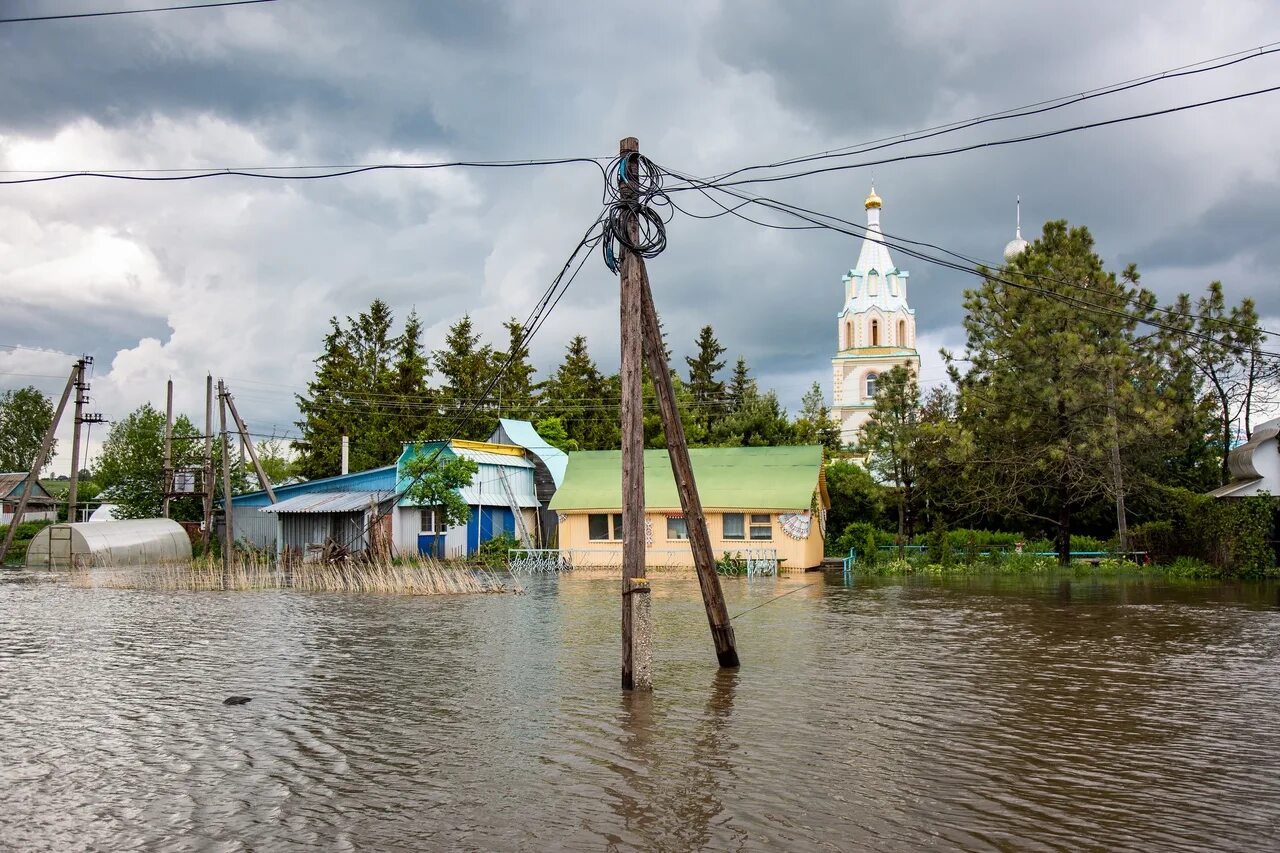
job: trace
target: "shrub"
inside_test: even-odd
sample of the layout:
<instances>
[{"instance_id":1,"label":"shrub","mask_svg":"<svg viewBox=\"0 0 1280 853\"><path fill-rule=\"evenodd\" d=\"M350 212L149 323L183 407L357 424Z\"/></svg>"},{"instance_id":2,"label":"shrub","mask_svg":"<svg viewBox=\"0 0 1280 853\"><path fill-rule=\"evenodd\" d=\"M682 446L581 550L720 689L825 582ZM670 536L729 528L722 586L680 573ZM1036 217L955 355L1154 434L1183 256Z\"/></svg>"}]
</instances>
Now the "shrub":
<instances>
[{"instance_id":1,"label":"shrub","mask_svg":"<svg viewBox=\"0 0 1280 853\"><path fill-rule=\"evenodd\" d=\"M476 561L490 568L505 566L508 559L508 550L521 547L515 537L510 534L504 533L503 534L481 543L475 554Z\"/></svg>"}]
</instances>

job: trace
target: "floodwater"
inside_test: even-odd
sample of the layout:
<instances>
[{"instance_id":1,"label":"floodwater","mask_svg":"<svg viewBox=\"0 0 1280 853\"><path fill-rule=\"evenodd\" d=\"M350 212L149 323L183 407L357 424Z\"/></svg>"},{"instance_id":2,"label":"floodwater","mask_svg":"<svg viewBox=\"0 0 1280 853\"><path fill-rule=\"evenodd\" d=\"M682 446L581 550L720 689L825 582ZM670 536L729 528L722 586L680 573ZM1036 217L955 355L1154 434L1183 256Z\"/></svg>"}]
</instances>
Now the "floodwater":
<instances>
[{"instance_id":1,"label":"floodwater","mask_svg":"<svg viewBox=\"0 0 1280 853\"><path fill-rule=\"evenodd\" d=\"M364 597L273 592L176 594L78 588L11 570L0 575L0 848L17 850L603 850L1052 850L1256 850L1280 848L1280 587L1133 580L870 580L847 585L839 575L725 581L731 614L788 594L734 621L744 666L737 672L717 672L694 581L654 579L658 635L655 693L629 695L618 690L618 597L612 581L578 579L525 581L526 594L465 597ZM221 704L232 693L253 697L244 707Z\"/></svg>"}]
</instances>

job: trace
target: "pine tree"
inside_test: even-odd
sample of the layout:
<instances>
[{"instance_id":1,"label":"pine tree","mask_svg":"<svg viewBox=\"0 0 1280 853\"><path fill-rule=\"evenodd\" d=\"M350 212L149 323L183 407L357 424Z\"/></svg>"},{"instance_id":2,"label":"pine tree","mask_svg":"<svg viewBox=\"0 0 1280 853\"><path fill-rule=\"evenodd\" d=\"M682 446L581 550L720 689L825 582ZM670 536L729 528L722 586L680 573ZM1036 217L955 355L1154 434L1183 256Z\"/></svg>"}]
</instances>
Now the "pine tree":
<instances>
[{"instance_id":1,"label":"pine tree","mask_svg":"<svg viewBox=\"0 0 1280 853\"><path fill-rule=\"evenodd\" d=\"M495 390L495 395L503 417L526 419L531 417L535 405L533 376L536 370L530 362L524 340L525 332L524 326L513 317L503 324L509 335L508 345L505 353L496 359L495 370L500 368L503 372Z\"/></svg>"},{"instance_id":2,"label":"pine tree","mask_svg":"<svg viewBox=\"0 0 1280 853\"><path fill-rule=\"evenodd\" d=\"M698 408L700 417L698 419L706 432L710 432L713 424L718 416L717 408L724 404L725 384L716 377L726 364L721 358L726 350L715 337L712 327L706 324L701 330L696 343L698 351L696 356L685 358L689 371L689 387L694 405Z\"/></svg>"},{"instance_id":3,"label":"pine tree","mask_svg":"<svg viewBox=\"0 0 1280 853\"><path fill-rule=\"evenodd\" d=\"M841 449L840 430L833 419L825 401L825 395L819 383L814 382L809 391L803 396L801 409L795 425L797 444L820 444L826 454L835 454Z\"/></svg>"},{"instance_id":4,"label":"pine tree","mask_svg":"<svg viewBox=\"0 0 1280 853\"><path fill-rule=\"evenodd\" d=\"M469 314L464 316L451 326L442 349L434 353L435 368L443 383L438 392L439 406L452 426L450 434L438 436L445 439L457 431L456 437L474 440L486 440L497 426L495 394L485 397L484 393L495 370L492 347L487 344L481 345L481 335L475 331Z\"/></svg>"},{"instance_id":5,"label":"pine tree","mask_svg":"<svg viewBox=\"0 0 1280 853\"><path fill-rule=\"evenodd\" d=\"M559 418L570 441L574 441L579 449L611 449L619 446L620 436L618 421L619 391L614 382L602 375L590 355L585 337L578 334L568 343L563 361L543 386L541 416Z\"/></svg>"},{"instance_id":6,"label":"pine tree","mask_svg":"<svg viewBox=\"0 0 1280 853\"><path fill-rule=\"evenodd\" d=\"M914 487L916 479L916 457L920 405L918 384L909 368L899 365L878 376L874 409L861 430L862 449L867 455L869 468L884 482L892 483L897 492L899 542L909 542L914 534Z\"/></svg>"},{"instance_id":7,"label":"pine tree","mask_svg":"<svg viewBox=\"0 0 1280 853\"><path fill-rule=\"evenodd\" d=\"M406 319L404 330L395 342L394 378L392 392L399 408L395 422L398 428L398 437L402 442L421 438L431 434L436 428L438 420L430 406L428 379L431 371L429 359L424 350L421 339L423 328L416 311L411 310Z\"/></svg>"},{"instance_id":8,"label":"pine tree","mask_svg":"<svg viewBox=\"0 0 1280 853\"><path fill-rule=\"evenodd\" d=\"M740 356L737 360L728 388L727 395L730 405L730 410L735 413L741 411L747 402L758 394L756 379L751 378L745 359Z\"/></svg>"}]
</instances>

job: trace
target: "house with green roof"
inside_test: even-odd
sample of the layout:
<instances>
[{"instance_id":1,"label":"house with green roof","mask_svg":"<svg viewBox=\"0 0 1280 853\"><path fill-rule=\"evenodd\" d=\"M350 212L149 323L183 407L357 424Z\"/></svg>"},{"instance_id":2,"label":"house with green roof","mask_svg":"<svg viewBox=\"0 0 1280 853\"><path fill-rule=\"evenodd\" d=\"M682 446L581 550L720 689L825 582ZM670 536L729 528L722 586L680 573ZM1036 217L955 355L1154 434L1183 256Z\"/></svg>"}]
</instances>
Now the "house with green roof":
<instances>
[{"instance_id":1,"label":"house with green roof","mask_svg":"<svg viewBox=\"0 0 1280 853\"><path fill-rule=\"evenodd\" d=\"M783 570L804 570L821 565L825 520L830 503L825 484L822 450L820 446L787 446L781 447L695 448L688 451L708 525L712 547L717 555L758 549L775 551ZM559 517L559 549L583 554L598 553L602 564L616 565L621 551L621 451L569 452L564 481L549 504ZM694 565L687 530L667 450L644 451L646 564L650 567Z\"/></svg>"}]
</instances>

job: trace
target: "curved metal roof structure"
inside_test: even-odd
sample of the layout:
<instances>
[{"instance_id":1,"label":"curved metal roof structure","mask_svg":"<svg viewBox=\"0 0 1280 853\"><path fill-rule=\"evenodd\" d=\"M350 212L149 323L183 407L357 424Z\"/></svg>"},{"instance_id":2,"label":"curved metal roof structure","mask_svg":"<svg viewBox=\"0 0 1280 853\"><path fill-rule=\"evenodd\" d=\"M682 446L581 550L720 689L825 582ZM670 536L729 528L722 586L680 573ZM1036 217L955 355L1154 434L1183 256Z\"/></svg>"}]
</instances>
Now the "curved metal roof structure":
<instances>
[{"instance_id":1,"label":"curved metal roof structure","mask_svg":"<svg viewBox=\"0 0 1280 853\"><path fill-rule=\"evenodd\" d=\"M61 568L76 566L110 567L167 564L191 561L192 553L190 539L181 525L169 519L143 519L82 523L63 523L51 525L38 532L29 545L26 559L28 565Z\"/></svg>"}]
</instances>

